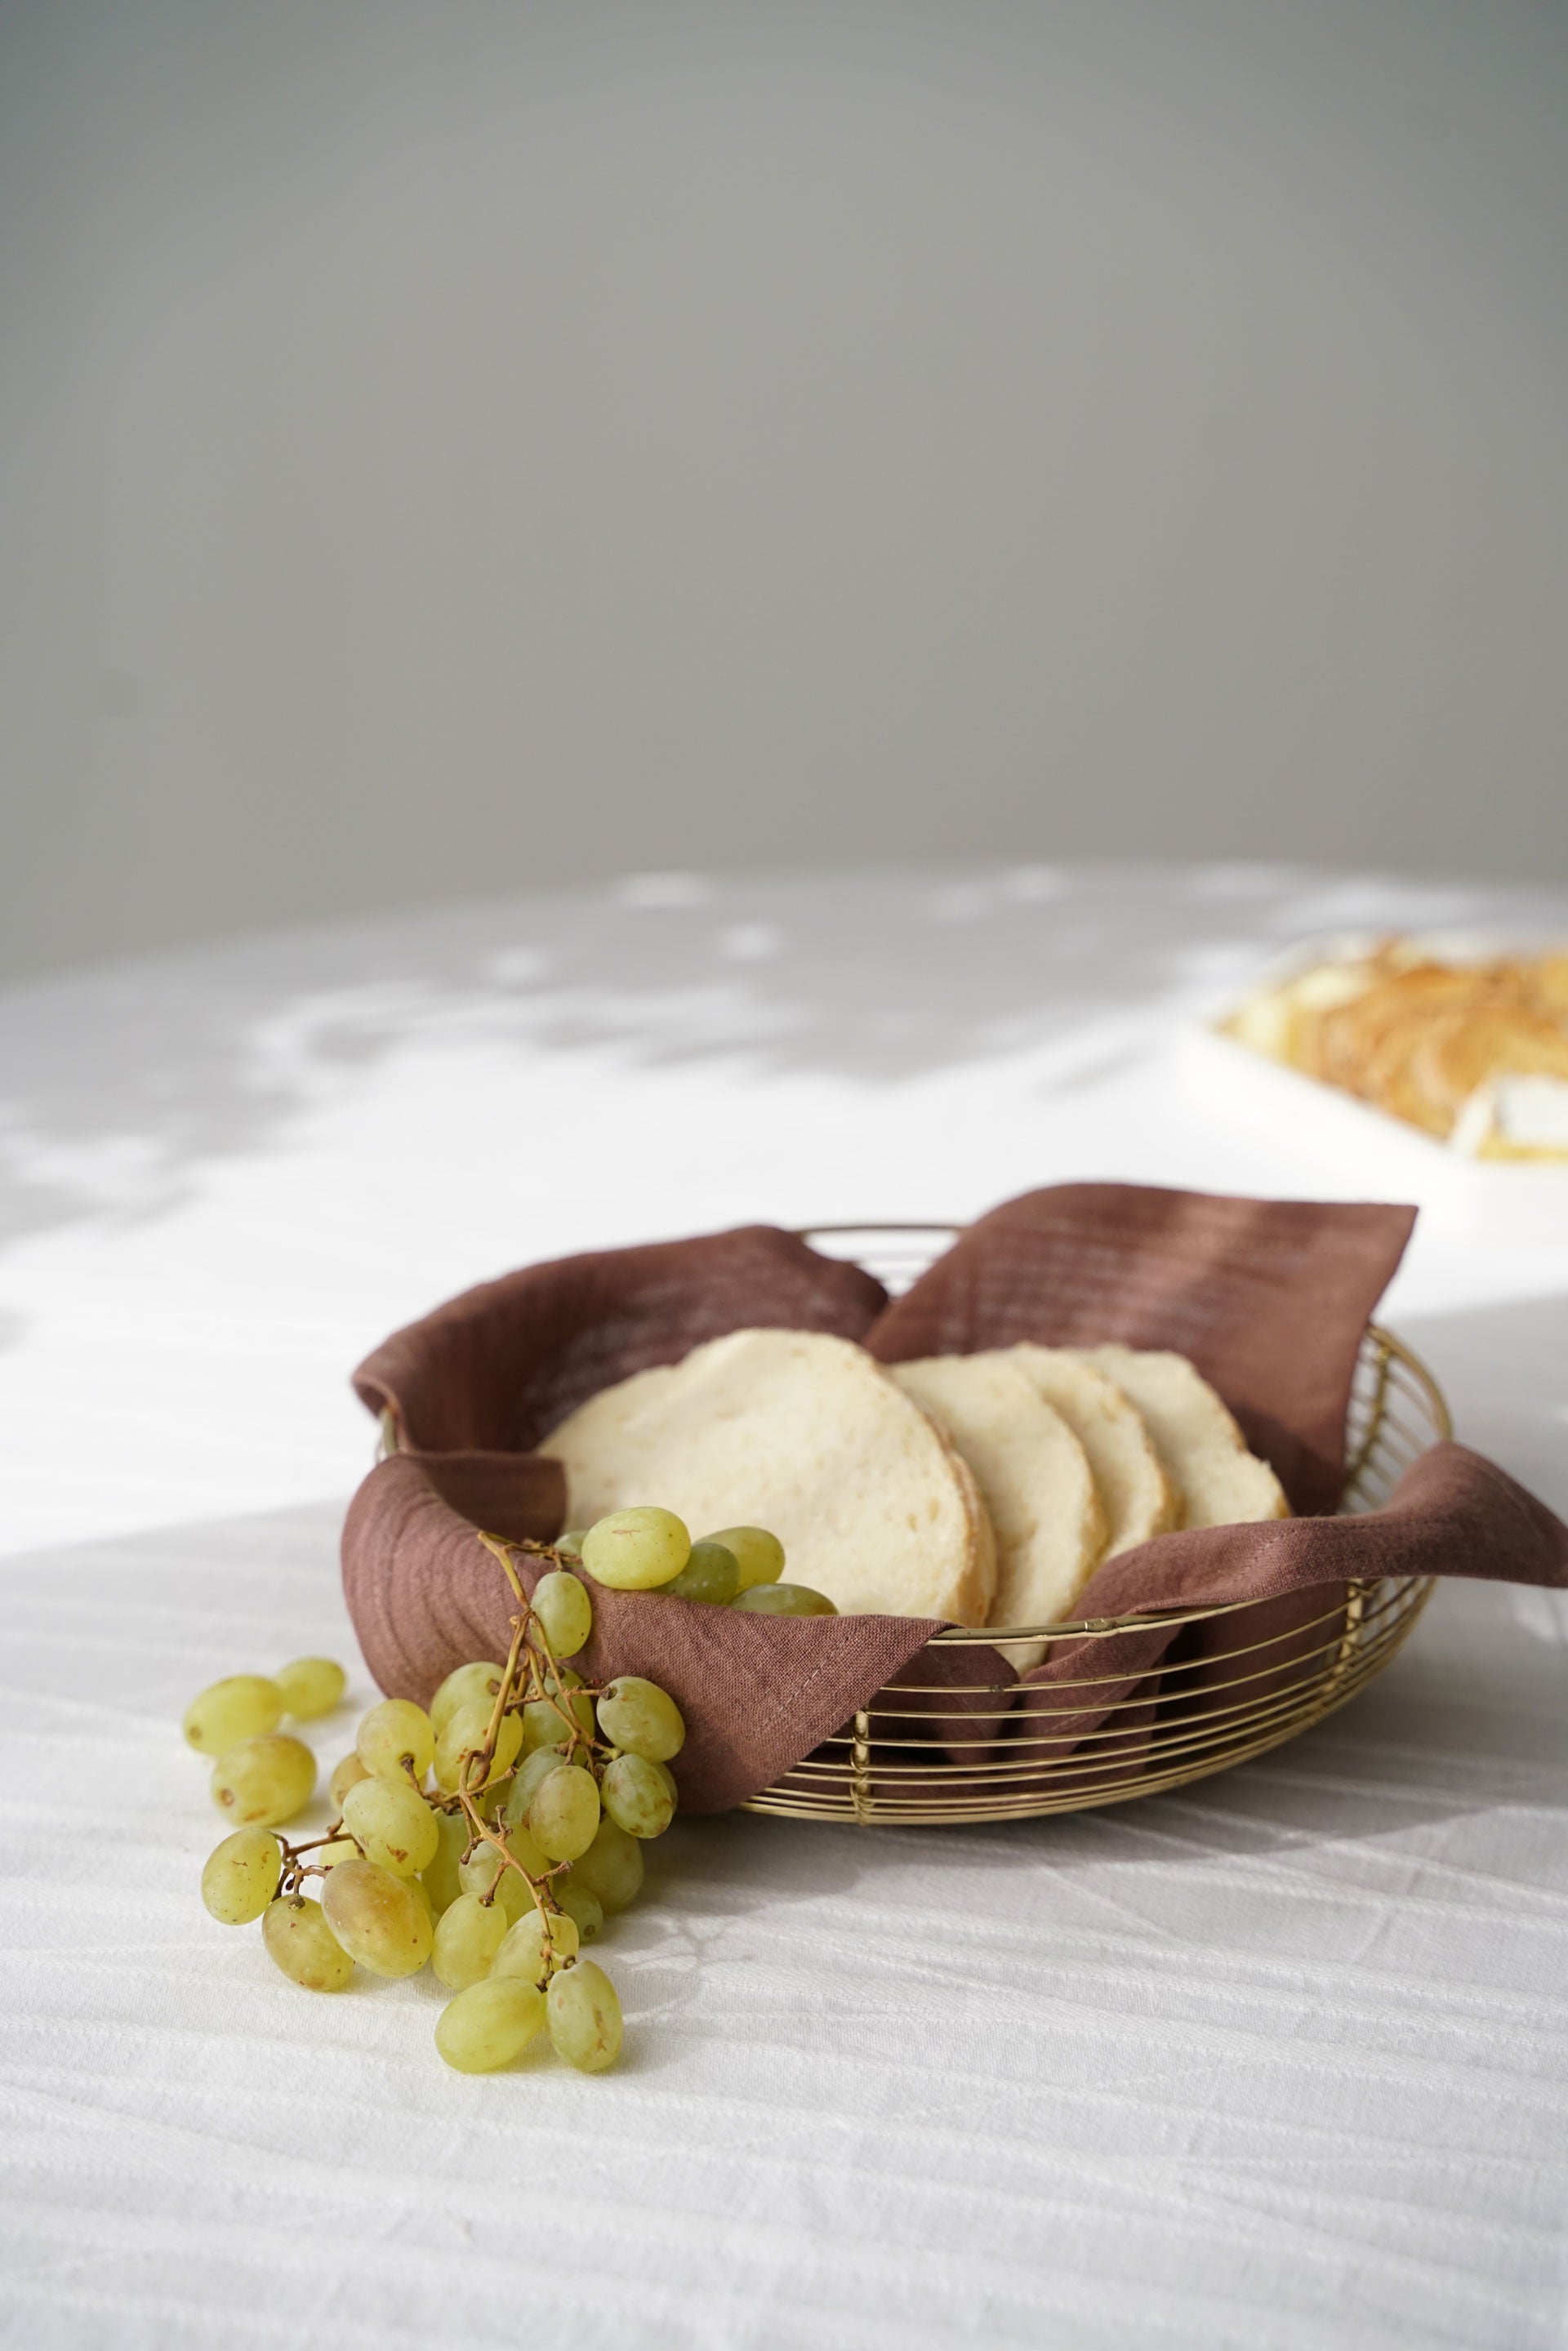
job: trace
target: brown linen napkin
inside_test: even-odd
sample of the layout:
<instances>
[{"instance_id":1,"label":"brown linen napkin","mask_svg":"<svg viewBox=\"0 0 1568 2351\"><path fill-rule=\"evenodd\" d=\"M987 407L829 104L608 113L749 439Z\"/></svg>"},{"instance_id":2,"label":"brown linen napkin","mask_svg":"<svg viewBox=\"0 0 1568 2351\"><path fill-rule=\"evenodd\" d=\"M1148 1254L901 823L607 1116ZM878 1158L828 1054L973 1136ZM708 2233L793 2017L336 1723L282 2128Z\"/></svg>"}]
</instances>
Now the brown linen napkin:
<instances>
[{"instance_id":1,"label":"brown linen napkin","mask_svg":"<svg viewBox=\"0 0 1568 2351\"><path fill-rule=\"evenodd\" d=\"M1296 1511L1333 1510L1342 1487L1346 1411L1362 1332L1406 1249L1416 1212L1405 1207L1255 1201L1124 1185L1072 1184L1030 1193L983 1216L873 1327L864 1343L884 1362L1007 1346L1025 1339L1047 1345L1084 1346L1112 1341L1186 1355L1231 1406L1253 1450L1271 1461Z\"/></svg>"},{"instance_id":2,"label":"brown linen napkin","mask_svg":"<svg viewBox=\"0 0 1568 2351\"><path fill-rule=\"evenodd\" d=\"M764 1325L825 1330L861 1339L886 1360L1035 1340L1076 1344L1112 1337L1191 1354L1272 1461L1299 1510L1333 1510L1343 1466L1344 1412L1360 1335L1409 1234L1410 1210L1218 1199L1124 1186L1071 1186L1030 1194L982 1219L894 1306L867 1275L765 1228L539 1265L465 1295L384 1343L355 1376L371 1411L392 1410L405 1447L372 1470L352 1502L342 1539L345 1593L369 1665L383 1690L424 1700L455 1663L504 1651L511 1594L475 1530L548 1539L561 1524L559 1469L524 1449L599 1387L733 1328ZM924 1650L936 1625L908 1618L767 1619L595 1588L596 1630L584 1664L593 1679L638 1670L672 1690L691 1732L675 1769L687 1810L725 1810L769 1784L841 1726ZM1423 1456L1383 1510L1351 1520L1322 1516L1166 1536L1100 1569L1077 1607L1085 1618L1242 1599L1274 1605L1291 1594L1316 1593L1285 1625L1308 1623L1348 1580L1457 1573L1568 1584L1568 1529L1496 1467L1456 1445ZM1114 1739L1106 1717L1119 1692L1137 1720L1151 1720L1171 1630L1155 1625L1097 1644L1058 1644L1017 1694L1030 1719L1047 1711L1053 1756ZM999 1654L982 1647L921 1656L919 1680L1008 1683ZM1115 1673L1090 1695L1071 1683Z\"/></svg>"},{"instance_id":3,"label":"brown linen napkin","mask_svg":"<svg viewBox=\"0 0 1568 2351\"><path fill-rule=\"evenodd\" d=\"M937 1628L927 1621L871 1615L792 1620L768 1618L595 1586L593 1637L577 1665L594 1682L635 1670L670 1690L685 1716L688 1740L674 1765L685 1810L718 1812L744 1801L821 1742ZM505 1657L513 1600L496 1560L476 1539L475 1523L441 1498L423 1456L395 1453L376 1466L351 1503L343 1536L344 1586L362 1650L382 1689L426 1703L446 1671L470 1657ZM530 1592L540 1570L521 1553L515 1562ZM520 1511L507 1532L525 1532ZM543 1539L559 1530L534 1527Z\"/></svg>"},{"instance_id":4,"label":"brown linen napkin","mask_svg":"<svg viewBox=\"0 0 1568 2351\"><path fill-rule=\"evenodd\" d=\"M464 1293L382 1343L353 1374L356 1391L371 1412L393 1411L402 1443L423 1450L524 1452L591 1395L639 1370L679 1361L697 1344L745 1326L808 1329L859 1340L887 1301L882 1285L855 1265L825 1258L796 1237L764 1226L695 1238L587 1253L524 1269Z\"/></svg>"}]
</instances>

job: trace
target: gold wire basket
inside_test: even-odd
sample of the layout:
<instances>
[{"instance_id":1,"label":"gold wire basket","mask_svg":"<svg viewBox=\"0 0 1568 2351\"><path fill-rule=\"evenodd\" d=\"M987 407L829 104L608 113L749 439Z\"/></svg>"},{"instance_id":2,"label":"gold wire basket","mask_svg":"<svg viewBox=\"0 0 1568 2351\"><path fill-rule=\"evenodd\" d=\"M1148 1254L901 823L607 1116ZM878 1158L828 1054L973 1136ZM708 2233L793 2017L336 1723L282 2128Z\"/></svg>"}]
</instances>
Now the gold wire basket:
<instances>
[{"instance_id":1,"label":"gold wire basket","mask_svg":"<svg viewBox=\"0 0 1568 2351\"><path fill-rule=\"evenodd\" d=\"M927 1825L1033 1817L1123 1801L1196 1781L1282 1743L1349 1701L1389 1662L1411 1630L1431 1591L1431 1578L1392 1578L1322 1587L1288 1598L1030 1627L945 1630L851 1722L748 1804L754 1812L879 1825ZM1363 1337L1349 1406L1343 1512L1378 1508L1413 1459L1452 1432L1447 1405L1428 1371L1397 1338L1373 1323ZM908 1286L960 1228L947 1226L879 1225L810 1228L802 1238L832 1254L852 1257L896 1293ZM1068 1679L1019 1687L1015 1677L1070 1643L1075 1667ZM1127 1635L1169 1635L1162 1660L1149 1674L1129 1670Z\"/></svg>"}]
</instances>

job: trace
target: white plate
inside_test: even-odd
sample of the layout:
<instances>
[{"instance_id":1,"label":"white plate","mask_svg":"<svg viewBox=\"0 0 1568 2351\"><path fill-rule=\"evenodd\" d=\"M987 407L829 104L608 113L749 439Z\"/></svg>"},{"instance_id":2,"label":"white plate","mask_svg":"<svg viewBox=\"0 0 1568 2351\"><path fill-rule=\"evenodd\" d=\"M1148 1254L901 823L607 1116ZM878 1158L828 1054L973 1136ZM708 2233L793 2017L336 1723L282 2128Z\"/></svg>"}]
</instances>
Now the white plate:
<instances>
[{"instance_id":1,"label":"white plate","mask_svg":"<svg viewBox=\"0 0 1568 2351\"><path fill-rule=\"evenodd\" d=\"M1375 934L1326 938L1300 946L1262 969L1245 995L1216 1008L1209 1019L1181 1033L1177 1062L1191 1097L1226 1123L1294 1139L1321 1152L1375 1196L1412 1202L1443 1226L1522 1239L1568 1239L1568 1164L1508 1162L1471 1158L1366 1102L1273 1060L1222 1032L1219 1024L1261 990L1286 982L1314 964L1364 955L1380 943ZM1470 933L1422 935L1418 943L1446 961L1462 962L1560 948L1563 943Z\"/></svg>"}]
</instances>

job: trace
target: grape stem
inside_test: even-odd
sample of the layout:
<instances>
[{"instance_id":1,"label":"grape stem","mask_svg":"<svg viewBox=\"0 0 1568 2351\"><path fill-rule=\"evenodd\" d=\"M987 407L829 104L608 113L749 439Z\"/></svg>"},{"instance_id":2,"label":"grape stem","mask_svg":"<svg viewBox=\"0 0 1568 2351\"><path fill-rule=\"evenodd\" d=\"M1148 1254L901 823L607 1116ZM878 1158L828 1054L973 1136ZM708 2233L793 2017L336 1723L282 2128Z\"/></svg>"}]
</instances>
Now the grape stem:
<instances>
[{"instance_id":1,"label":"grape stem","mask_svg":"<svg viewBox=\"0 0 1568 2351\"><path fill-rule=\"evenodd\" d=\"M296 1844L278 1834L277 1840L282 1849L280 1874L276 1899L290 1894L298 1896L304 1878L312 1875L324 1877L329 1871L314 1865L301 1863L301 1855L344 1838L364 1850L350 1832L346 1831L340 1818L320 1836Z\"/></svg>"},{"instance_id":2,"label":"grape stem","mask_svg":"<svg viewBox=\"0 0 1568 2351\"><path fill-rule=\"evenodd\" d=\"M555 1953L550 1922L559 1910L547 1898L554 1878L570 1871L570 1862L559 1862L538 1877L529 1872L508 1848L504 1834L483 1817L477 1802L477 1792L491 1792L517 1776L513 1766L492 1778L488 1768L494 1760L504 1718L533 1702L544 1701L559 1719L568 1736L568 1761L582 1748L591 1768L594 1750L604 1744L588 1737L561 1695L561 1672L544 1626L525 1593L511 1556L514 1550L563 1566L567 1556L553 1546L525 1541L514 1543L480 1530L479 1540L503 1567L521 1612L511 1618L511 1642L486 1733L479 1745L460 1754L455 1789L444 1799L428 1799L444 1812L460 1811L470 1834L463 1859L466 1861L481 1843L495 1848L501 1865L489 1889L478 1898L486 1907L493 1904L505 1869L515 1871L527 1885L543 1929L543 1957L548 1967ZM592 1699L598 1689L582 1683L583 1693Z\"/></svg>"},{"instance_id":3,"label":"grape stem","mask_svg":"<svg viewBox=\"0 0 1568 2351\"><path fill-rule=\"evenodd\" d=\"M505 1680L491 1723L491 1753L502 1712L538 1699L549 1705L568 1734L573 1750L580 1746L591 1756L595 1750L611 1757L617 1751L610 1743L589 1738L560 1694L560 1668L545 1628L524 1593L509 1554L514 1549L539 1560L549 1560L564 1569L570 1556L554 1546L525 1539L513 1543L480 1530L479 1540L503 1565L515 1593L524 1608L530 1656L528 1682L522 1692L507 1700ZM601 1686L583 1682L580 1686L583 1695L592 1700L600 1697ZM539 1671L538 1656L541 1653L549 1677ZM520 1620L512 1618L514 1629Z\"/></svg>"},{"instance_id":4,"label":"grape stem","mask_svg":"<svg viewBox=\"0 0 1568 2351\"><path fill-rule=\"evenodd\" d=\"M437 1814L460 1816L468 1836L460 1861L465 1865L482 1844L495 1848L499 1865L489 1888L476 1898L488 1909L508 1869L523 1878L541 1926L541 1962L546 1976L559 1963L570 1967L576 1954L562 1951L552 1930L564 1915L553 1896L553 1881L571 1871L571 1860L558 1861L538 1876L530 1872L508 1847L505 1829L486 1817L479 1805L482 1796L493 1800L517 1777L516 1761L492 1772L506 1718L542 1703L558 1719L565 1735L553 1748L569 1764L582 1763L599 1782L620 1748L584 1729L570 1702L580 1695L592 1707L610 1685L592 1684L578 1677L569 1689L545 1625L522 1583L515 1561L516 1553L571 1573L580 1562L558 1546L526 1539L511 1541L477 1529L479 1541L503 1568L518 1609L511 1617L508 1650L483 1738L459 1753L455 1787L425 1791L411 1751L399 1757L402 1773L418 1796ZM366 1846L343 1823L341 1813L324 1833L295 1844L275 1829L280 1867L273 1899L300 1902L308 1876L326 1877L334 1865L311 1863L305 1856L344 1841L363 1856Z\"/></svg>"},{"instance_id":5,"label":"grape stem","mask_svg":"<svg viewBox=\"0 0 1568 2351\"><path fill-rule=\"evenodd\" d=\"M503 1719L533 1703L544 1701L559 1719L567 1735L567 1761L573 1761L580 1748L591 1771L598 1755L614 1756L616 1748L586 1733L562 1696L561 1670L545 1628L525 1592L512 1559L514 1551L565 1568L569 1556L554 1546L526 1540L513 1542L481 1531L478 1539L503 1567L520 1610L510 1619L510 1645L485 1734L477 1745L460 1752L455 1788L427 1792L420 1784L412 1752L399 1759L415 1792L437 1813L460 1814L469 1835L462 1858L465 1863L482 1844L495 1848L501 1865L489 1889L478 1898L486 1908L493 1904L505 1870L516 1871L527 1886L543 1928L543 1958L548 1968L556 1953L550 1921L561 1914L549 1897L554 1878L570 1871L570 1861L559 1862L536 1877L507 1847L504 1834L485 1818L479 1808L479 1794L494 1794L516 1777L515 1765L491 1775ZM329 1874L300 1857L345 1836L364 1851L339 1819L323 1835L294 1846L279 1835L282 1855L277 1894L298 1896L305 1876ZM581 1693L591 1701L601 1694L597 1686L580 1683Z\"/></svg>"}]
</instances>

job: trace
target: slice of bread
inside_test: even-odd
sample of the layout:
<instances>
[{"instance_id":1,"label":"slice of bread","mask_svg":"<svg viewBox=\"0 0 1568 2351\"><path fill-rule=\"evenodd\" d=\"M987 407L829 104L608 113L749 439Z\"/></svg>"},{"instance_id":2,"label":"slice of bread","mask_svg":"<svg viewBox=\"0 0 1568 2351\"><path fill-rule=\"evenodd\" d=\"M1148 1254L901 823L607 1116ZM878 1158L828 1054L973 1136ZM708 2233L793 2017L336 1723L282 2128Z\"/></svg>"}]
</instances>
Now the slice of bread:
<instances>
[{"instance_id":1,"label":"slice of bread","mask_svg":"<svg viewBox=\"0 0 1568 2351\"><path fill-rule=\"evenodd\" d=\"M943 1356L893 1364L888 1367L900 1386L946 1431L973 1472L998 1541L998 1583L988 1622L1000 1627L1042 1625L1061 1620L1103 1553L1107 1525L1085 1450L1068 1424L1005 1352L969 1356Z\"/></svg>"},{"instance_id":2,"label":"slice of bread","mask_svg":"<svg viewBox=\"0 0 1568 2351\"><path fill-rule=\"evenodd\" d=\"M1103 1507L1108 1531L1103 1557L1110 1558L1178 1526L1181 1500L1140 1412L1113 1379L1072 1351L1022 1343L1003 1353L1003 1359L1016 1363L1044 1398L1066 1421L1084 1448Z\"/></svg>"},{"instance_id":3,"label":"slice of bread","mask_svg":"<svg viewBox=\"0 0 1568 2351\"><path fill-rule=\"evenodd\" d=\"M643 1371L596 1395L559 1425L537 1448L564 1465L570 1520L585 1526L612 1509L650 1502L677 1512L696 1537L728 1524L766 1525L785 1545L787 1579L822 1591L842 1612L930 1615L974 1627L986 1623L998 1572L991 1530L970 1476L945 1436L871 1356L852 1342L820 1333L768 1329L737 1332L695 1348L680 1364Z\"/></svg>"},{"instance_id":4,"label":"slice of bread","mask_svg":"<svg viewBox=\"0 0 1568 2351\"><path fill-rule=\"evenodd\" d=\"M1082 1360L1122 1387L1145 1420L1183 1503L1179 1525L1190 1528L1290 1517L1288 1501L1271 1467L1249 1454L1240 1429L1219 1396L1184 1357L1169 1352L1134 1350L1119 1343L1078 1352Z\"/></svg>"}]
</instances>

